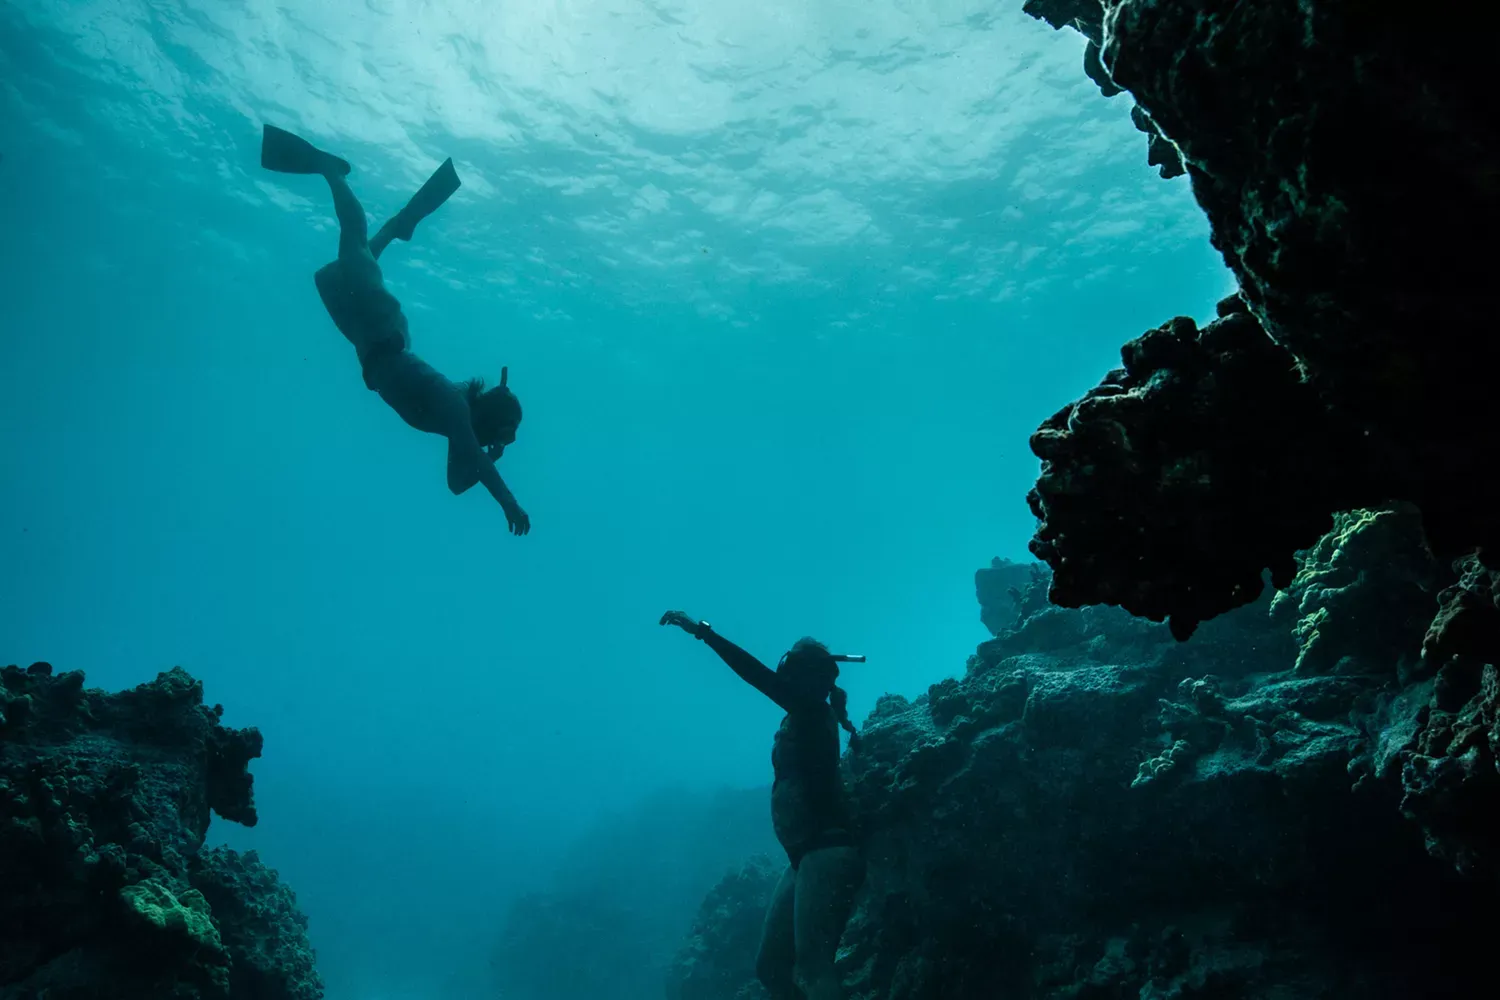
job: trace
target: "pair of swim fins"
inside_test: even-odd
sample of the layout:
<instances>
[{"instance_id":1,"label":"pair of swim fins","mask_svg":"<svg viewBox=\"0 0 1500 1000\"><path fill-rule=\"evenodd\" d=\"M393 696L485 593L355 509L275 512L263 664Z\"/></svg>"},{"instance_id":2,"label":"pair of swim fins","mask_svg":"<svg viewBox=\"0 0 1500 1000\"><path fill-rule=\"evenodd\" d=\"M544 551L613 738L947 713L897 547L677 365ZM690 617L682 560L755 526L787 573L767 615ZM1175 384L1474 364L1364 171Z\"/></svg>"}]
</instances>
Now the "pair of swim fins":
<instances>
[{"instance_id":1,"label":"pair of swim fins","mask_svg":"<svg viewBox=\"0 0 1500 1000\"><path fill-rule=\"evenodd\" d=\"M319 149L301 137L272 125L264 125L260 164L265 168L280 173L347 176L352 168L347 161ZM410 240L416 224L443 205L462 185L450 157L435 171L397 216L401 224L395 235L401 239Z\"/></svg>"}]
</instances>

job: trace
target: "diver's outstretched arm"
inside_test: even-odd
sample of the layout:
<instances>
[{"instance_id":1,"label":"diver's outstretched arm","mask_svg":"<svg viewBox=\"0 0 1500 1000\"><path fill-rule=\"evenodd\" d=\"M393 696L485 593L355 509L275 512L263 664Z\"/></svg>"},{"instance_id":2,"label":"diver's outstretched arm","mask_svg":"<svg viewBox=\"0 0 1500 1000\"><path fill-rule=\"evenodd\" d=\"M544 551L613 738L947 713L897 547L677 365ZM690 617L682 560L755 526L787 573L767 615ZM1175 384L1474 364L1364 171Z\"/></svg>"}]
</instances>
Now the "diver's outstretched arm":
<instances>
[{"instance_id":1,"label":"diver's outstretched arm","mask_svg":"<svg viewBox=\"0 0 1500 1000\"><path fill-rule=\"evenodd\" d=\"M448 484L451 492L460 496L479 482L478 467L464 460L455 449L450 448L448 467ZM498 461L504 450L504 446L494 445L484 449L483 454L490 463Z\"/></svg>"},{"instance_id":2,"label":"diver's outstretched arm","mask_svg":"<svg viewBox=\"0 0 1500 1000\"><path fill-rule=\"evenodd\" d=\"M683 613L673 611L663 615L660 624L678 626L706 643L739 676L785 710L790 711L789 702L783 690L780 677L750 653L716 633L707 622L695 622Z\"/></svg>"},{"instance_id":3,"label":"diver's outstretched arm","mask_svg":"<svg viewBox=\"0 0 1500 1000\"><path fill-rule=\"evenodd\" d=\"M449 442L449 486L456 492L462 492L468 485L456 489L456 470L462 467L472 468L472 473L501 506L505 513L510 530L518 536L528 534L530 529L529 515L522 509L474 435L467 405L455 408L451 428L447 435Z\"/></svg>"},{"instance_id":4,"label":"diver's outstretched arm","mask_svg":"<svg viewBox=\"0 0 1500 1000\"><path fill-rule=\"evenodd\" d=\"M755 657L735 644L709 629L701 638L739 676L769 698L784 710L790 711L790 701L783 692L779 676Z\"/></svg>"},{"instance_id":5,"label":"diver's outstretched arm","mask_svg":"<svg viewBox=\"0 0 1500 1000\"><path fill-rule=\"evenodd\" d=\"M529 534L531 523L528 515L519 505L492 462L485 460L481 451L477 458L479 480L503 508L511 531L517 535Z\"/></svg>"}]
</instances>

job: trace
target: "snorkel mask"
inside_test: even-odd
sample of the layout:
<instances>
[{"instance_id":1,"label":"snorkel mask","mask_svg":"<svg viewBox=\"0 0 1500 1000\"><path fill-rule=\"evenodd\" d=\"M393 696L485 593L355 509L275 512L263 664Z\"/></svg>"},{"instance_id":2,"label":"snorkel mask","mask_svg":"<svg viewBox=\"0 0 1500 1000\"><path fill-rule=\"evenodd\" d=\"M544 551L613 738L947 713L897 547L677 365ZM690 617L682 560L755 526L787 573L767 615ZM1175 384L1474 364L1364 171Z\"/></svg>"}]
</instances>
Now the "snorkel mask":
<instances>
[{"instance_id":1,"label":"snorkel mask","mask_svg":"<svg viewBox=\"0 0 1500 1000\"><path fill-rule=\"evenodd\" d=\"M486 446L486 455L493 461L504 455L506 443L495 442ZM504 390L513 401L515 396L508 388L508 366L502 366L498 389ZM518 429L518 421L516 427Z\"/></svg>"}]
</instances>

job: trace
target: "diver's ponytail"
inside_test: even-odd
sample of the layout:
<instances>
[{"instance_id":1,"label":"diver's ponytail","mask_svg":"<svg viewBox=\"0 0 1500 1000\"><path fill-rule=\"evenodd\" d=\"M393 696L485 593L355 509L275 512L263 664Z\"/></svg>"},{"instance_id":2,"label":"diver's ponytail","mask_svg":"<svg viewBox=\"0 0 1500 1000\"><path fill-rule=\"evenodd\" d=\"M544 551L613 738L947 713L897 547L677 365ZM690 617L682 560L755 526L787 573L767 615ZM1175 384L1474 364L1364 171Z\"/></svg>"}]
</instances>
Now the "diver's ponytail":
<instances>
[{"instance_id":1,"label":"diver's ponytail","mask_svg":"<svg viewBox=\"0 0 1500 1000\"><path fill-rule=\"evenodd\" d=\"M485 381L481 378L477 377L466 380L461 384L467 403L472 411L477 408L478 402L485 391Z\"/></svg>"},{"instance_id":2,"label":"diver's ponytail","mask_svg":"<svg viewBox=\"0 0 1500 1000\"><path fill-rule=\"evenodd\" d=\"M844 729L852 736L857 736L857 731L848 717L847 702L848 696L846 691L835 684L830 693L830 703L836 719L840 725Z\"/></svg>"}]
</instances>

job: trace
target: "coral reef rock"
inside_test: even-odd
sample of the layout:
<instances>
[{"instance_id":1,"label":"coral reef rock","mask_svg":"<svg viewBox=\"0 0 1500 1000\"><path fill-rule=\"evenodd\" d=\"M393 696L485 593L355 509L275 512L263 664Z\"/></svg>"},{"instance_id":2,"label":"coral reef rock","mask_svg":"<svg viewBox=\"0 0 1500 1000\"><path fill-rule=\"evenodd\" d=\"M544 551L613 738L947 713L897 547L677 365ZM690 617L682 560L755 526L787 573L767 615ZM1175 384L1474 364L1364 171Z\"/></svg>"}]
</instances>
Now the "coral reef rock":
<instances>
[{"instance_id":1,"label":"coral reef rock","mask_svg":"<svg viewBox=\"0 0 1500 1000\"><path fill-rule=\"evenodd\" d=\"M979 647L962 678L944 680L913 701L891 694L880 699L843 764L860 812L869 872L838 957L847 996L859 1000L1122 1000L1126 998L1458 998L1487 990L1493 973L1484 940L1493 917L1494 881L1472 877L1495 861L1495 834L1480 805L1495 802L1494 742L1500 685L1491 666L1449 677L1418 654L1424 630L1449 573L1424 553L1418 514L1398 509L1348 514L1305 551L1274 602L1269 594L1201 626L1194 643L1178 643L1167 628L1105 605L1068 611L1040 601L1050 581L1042 570L1014 600L1022 620ZM684 964L716 971L669 995L682 1000L720 1000L756 996L751 969L762 880L745 889L731 878L704 906Z\"/></svg>"},{"instance_id":2,"label":"coral reef rock","mask_svg":"<svg viewBox=\"0 0 1500 1000\"><path fill-rule=\"evenodd\" d=\"M754 964L767 908L786 865L785 859L758 854L723 878L704 898L687 940L674 959L667 980L667 1000L763 1000L767 995L755 979Z\"/></svg>"},{"instance_id":3,"label":"coral reef rock","mask_svg":"<svg viewBox=\"0 0 1500 1000\"><path fill-rule=\"evenodd\" d=\"M1500 568L1500 479L1487 475L1494 449L1490 412L1499 343L1482 333L1491 323L1491 263L1481 244L1500 219L1500 121L1485 100L1491 61L1485 32L1453 32L1451 21L1399 7L1314 0L1027 0L1025 10L1057 27L1072 26L1089 38L1086 72L1137 101L1139 118L1176 152L1210 224L1213 242L1239 281L1238 305L1201 331L1181 317L1125 346L1125 368L1053 418L1032 439L1044 468L1031 502L1042 522L1032 551L1055 570L1053 600L1065 606L1113 603L1189 636L1197 623L1256 599L1263 570L1278 588L1288 584L1293 554L1330 529L1334 513L1406 502L1418 508L1427 545L1444 562L1472 556L1484 572ZM1451 596L1434 649L1494 663L1500 590L1475 577Z\"/></svg>"},{"instance_id":4,"label":"coral reef rock","mask_svg":"<svg viewBox=\"0 0 1500 1000\"><path fill-rule=\"evenodd\" d=\"M1072 27L1088 38L1084 56L1084 72L1098 86L1105 97L1111 97L1122 92L1122 88L1114 82L1102 60L1101 46L1104 41L1105 10L1100 0L1026 0L1023 6L1025 12L1048 23L1055 28ZM1162 178L1169 179L1183 175L1185 168L1178 150L1161 133L1146 111L1138 104L1132 108L1132 124L1148 136L1148 165L1159 168Z\"/></svg>"},{"instance_id":5,"label":"coral reef rock","mask_svg":"<svg viewBox=\"0 0 1500 1000\"><path fill-rule=\"evenodd\" d=\"M994 636L1011 629L1030 610L1022 607L1023 596L1036 593L1030 586L1045 569L1037 563L1024 564L996 557L990 566L979 570L975 574L976 592L981 612L981 621ZM1045 602L1045 590L1041 595Z\"/></svg>"},{"instance_id":6,"label":"coral reef rock","mask_svg":"<svg viewBox=\"0 0 1500 1000\"><path fill-rule=\"evenodd\" d=\"M224 727L221 707L204 707L202 685L178 667L130 691L111 693L85 688L82 672L54 674L50 664L0 669L0 928L0 1000L316 1000L323 995L302 917L291 893L251 854L202 847L212 814L251 826L256 822L248 763L262 752L259 731Z\"/></svg>"}]
</instances>

